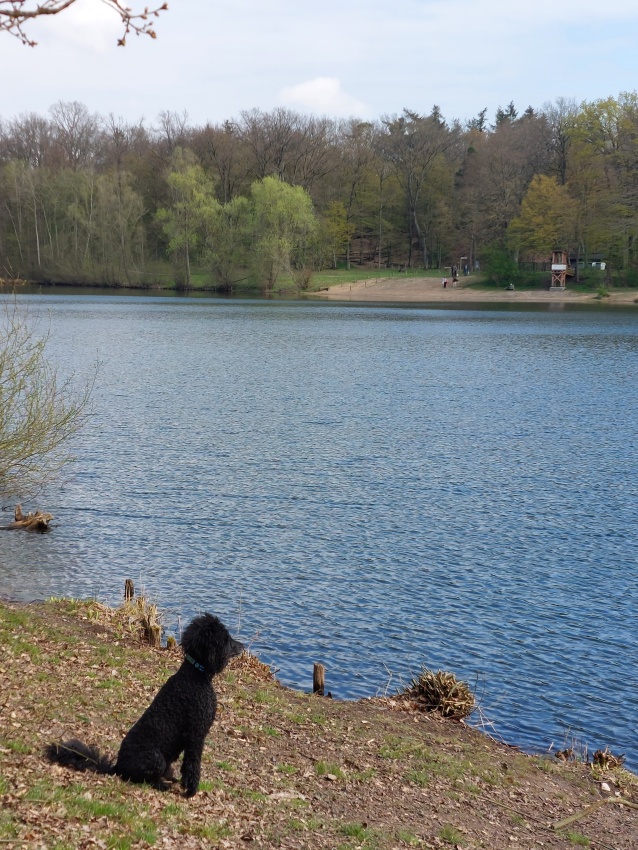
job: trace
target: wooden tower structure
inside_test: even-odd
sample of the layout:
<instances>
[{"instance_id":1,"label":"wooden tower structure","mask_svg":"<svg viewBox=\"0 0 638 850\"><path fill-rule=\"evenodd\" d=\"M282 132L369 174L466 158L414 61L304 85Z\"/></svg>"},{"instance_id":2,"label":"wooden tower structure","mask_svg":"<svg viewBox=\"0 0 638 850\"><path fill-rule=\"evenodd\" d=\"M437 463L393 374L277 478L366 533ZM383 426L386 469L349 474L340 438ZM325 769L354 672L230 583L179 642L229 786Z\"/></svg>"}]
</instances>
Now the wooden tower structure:
<instances>
[{"instance_id":1,"label":"wooden tower structure","mask_svg":"<svg viewBox=\"0 0 638 850\"><path fill-rule=\"evenodd\" d=\"M550 291L564 291L566 287L566 280L568 264L568 257L567 252L561 249L553 249L552 256L551 271L552 273Z\"/></svg>"}]
</instances>

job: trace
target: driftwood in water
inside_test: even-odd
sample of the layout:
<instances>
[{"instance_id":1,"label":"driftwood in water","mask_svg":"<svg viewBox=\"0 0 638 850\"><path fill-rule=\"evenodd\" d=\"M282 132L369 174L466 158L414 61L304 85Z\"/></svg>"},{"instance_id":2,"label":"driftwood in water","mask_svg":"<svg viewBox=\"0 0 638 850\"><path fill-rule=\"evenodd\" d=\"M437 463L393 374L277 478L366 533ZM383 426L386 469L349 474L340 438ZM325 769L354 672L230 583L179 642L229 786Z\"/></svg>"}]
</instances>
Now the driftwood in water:
<instances>
[{"instance_id":1,"label":"driftwood in water","mask_svg":"<svg viewBox=\"0 0 638 850\"><path fill-rule=\"evenodd\" d=\"M15 507L14 522L10 523L2 528L10 530L15 529L22 529L30 531L47 531L49 527L49 522L54 518L53 515L38 510L33 513L23 514L20 503Z\"/></svg>"}]
</instances>

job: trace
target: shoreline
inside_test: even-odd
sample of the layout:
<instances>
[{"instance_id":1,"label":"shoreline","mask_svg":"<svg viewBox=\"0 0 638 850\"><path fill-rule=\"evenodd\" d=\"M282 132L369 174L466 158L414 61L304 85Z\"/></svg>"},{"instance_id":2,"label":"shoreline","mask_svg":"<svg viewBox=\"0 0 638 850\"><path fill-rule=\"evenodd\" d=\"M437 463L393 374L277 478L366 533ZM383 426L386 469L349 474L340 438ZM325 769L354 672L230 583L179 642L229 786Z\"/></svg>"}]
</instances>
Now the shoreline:
<instances>
[{"instance_id":1,"label":"shoreline","mask_svg":"<svg viewBox=\"0 0 638 850\"><path fill-rule=\"evenodd\" d=\"M47 609L57 612L66 608L73 612L73 616L85 621L90 620L94 625L118 631L117 640L129 641L141 649L173 655L176 647L174 635L167 635L162 623L163 615L159 612L157 622L162 636L172 638L173 642L154 643L145 631L144 618L139 611L120 620L120 615L127 610L127 600L118 605L99 601L92 596L75 598L71 596L34 598L25 600L0 594L0 622L3 608L21 611L27 616L42 616ZM465 718L444 717L435 710L422 712L416 706L418 700L410 699L402 689L381 694L378 689L376 693L348 696L334 696L328 691L327 698L337 704L348 706L363 706L412 714L419 714L423 717L460 725L472 732L486 737L494 744L529 758L545 757L554 751L551 734L542 743L540 735L536 742L516 740L516 735L505 736L496 729L497 722L485 717L478 697L472 710ZM263 661L248 648L247 653L251 660L249 666L253 673L258 670L260 681L269 681L290 697L302 695L318 699L320 695L279 678L280 669ZM578 742L578 748L585 754L605 745L605 753L610 749L606 742L587 743L584 739L571 738L572 747ZM144 603L140 610L156 607L143 595L135 592L131 602ZM638 788L638 772L632 767L626 767L627 771L637 777ZM87 617L86 612L93 609L93 616ZM459 679L459 685L468 684ZM309 686L314 683L309 676Z\"/></svg>"},{"instance_id":2,"label":"shoreline","mask_svg":"<svg viewBox=\"0 0 638 850\"><path fill-rule=\"evenodd\" d=\"M48 848L54 835L60 847L79 847L98 846L205 850L210 847L238 848L303 847L307 850L429 848L449 846L565 850L577 844L607 847L611 835L617 850L634 850L638 841L638 788L634 776L601 753L598 765L569 750L530 756L458 721L400 706L391 700L345 702L285 689L254 656L237 657L213 682L218 697L217 716L205 743L198 794L185 800L177 783L164 791L90 772L79 774L42 758L44 746L73 734L98 747L107 757L116 752L123 735L181 661L181 653L140 643L106 605L60 599L41 604L0 605L0 634L4 649L2 667L4 724L0 770L3 808L0 839L7 847Z\"/></svg>"},{"instance_id":3,"label":"shoreline","mask_svg":"<svg viewBox=\"0 0 638 850\"><path fill-rule=\"evenodd\" d=\"M634 305L638 306L638 293L634 290L612 291L608 297L601 298L594 293L580 293L567 288L562 292L551 292L547 290L477 290L460 281L455 288L450 285L444 290L438 278L425 277L400 280L393 278L374 278L335 285L326 290L315 292L313 296L330 300L357 301L389 301L415 303L463 303L478 302L542 304L617 304L625 306Z\"/></svg>"},{"instance_id":4,"label":"shoreline","mask_svg":"<svg viewBox=\"0 0 638 850\"><path fill-rule=\"evenodd\" d=\"M274 290L267 293L251 289L228 292L211 285L207 285L181 289L175 286L135 284L119 285L114 284L60 283L36 283L25 280L4 281L0 278L0 293L11 283L15 295L22 289L37 288L64 289L89 289L102 290L106 293L139 293L174 296L210 295L218 297L243 297L320 299L342 301L429 304L480 304L484 303L513 304L550 304L571 305L578 304L597 305L638 306L638 289L612 289L608 296L600 297L596 292L578 292L568 288L561 292L551 292L547 290L525 289L510 291L504 289L474 288L462 278L455 287L450 284L444 289L439 278L419 277L401 279L384 277L373 277L346 283L338 283L313 291Z\"/></svg>"}]
</instances>

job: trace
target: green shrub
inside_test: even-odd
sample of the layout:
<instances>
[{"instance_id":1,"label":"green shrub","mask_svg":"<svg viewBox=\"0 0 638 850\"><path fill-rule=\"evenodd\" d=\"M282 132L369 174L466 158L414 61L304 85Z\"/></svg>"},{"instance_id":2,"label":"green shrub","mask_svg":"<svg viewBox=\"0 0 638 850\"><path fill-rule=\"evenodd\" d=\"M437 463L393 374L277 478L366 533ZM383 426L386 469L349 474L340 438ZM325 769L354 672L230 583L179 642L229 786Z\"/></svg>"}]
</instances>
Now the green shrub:
<instances>
[{"instance_id":1,"label":"green shrub","mask_svg":"<svg viewBox=\"0 0 638 850\"><path fill-rule=\"evenodd\" d=\"M481 265L482 269L485 273L487 281L500 286L506 286L511 283L516 284L520 282L521 278L521 274L517 264L512 258L510 253L500 248L494 246L490 246L484 250L481 261Z\"/></svg>"}]
</instances>

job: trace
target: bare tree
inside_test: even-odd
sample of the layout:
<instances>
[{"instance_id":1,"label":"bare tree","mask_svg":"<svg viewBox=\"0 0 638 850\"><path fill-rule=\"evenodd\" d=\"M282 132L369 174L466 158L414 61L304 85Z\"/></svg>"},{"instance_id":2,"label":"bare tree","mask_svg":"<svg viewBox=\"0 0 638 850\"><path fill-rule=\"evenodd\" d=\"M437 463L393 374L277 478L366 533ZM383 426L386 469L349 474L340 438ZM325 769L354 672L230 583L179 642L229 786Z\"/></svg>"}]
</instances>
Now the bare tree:
<instances>
[{"instance_id":1,"label":"bare tree","mask_svg":"<svg viewBox=\"0 0 638 850\"><path fill-rule=\"evenodd\" d=\"M227 120L221 125L212 125L207 123L204 127L193 130L192 147L205 169L215 173L218 179L218 193L221 203L228 203L247 185L248 159L246 146L240 137L237 126L233 121Z\"/></svg>"},{"instance_id":2,"label":"bare tree","mask_svg":"<svg viewBox=\"0 0 638 850\"><path fill-rule=\"evenodd\" d=\"M27 163L34 168L38 168L50 164L52 149L52 130L51 123L45 118L32 112L23 114L0 127L0 159L8 161L13 160L19 160Z\"/></svg>"},{"instance_id":3,"label":"bare tree","mask_svg":"<svg viewBox=\"0 0 638 850\"><path fill-rule=\"evenodd\" d=\"M105 118L100 119L100 145L99 160L102 168L109 168L113 167L120 173L125 166L126 160L139 151L145 151L149 144L149 136L142 119L134 124L126 121L121 117L115 117L112 112Z\"/></svg>"},{"instance_id":4,"label":"bare tree","mask_svg":"<svg viewBox=\"0 0 638 850\"><path fill-rule=\"evenodd\" d=\"M47 337L37 337L23 314L15 306L6 309L0 323L0 497L27 495L52 478L71 458L65 446L70 438L77 433L86 420L93 380L89 381L83 388L75 391L70 380L61 380L45 355Z\"/></svg>"},{"instance_id":5,"label":"bare tree","mask_svg":"<svg viewBox=\"0 0 638 850\"><path fill-rule=\"evenodd\" d=\"M336 123L330 119L303 115L281 107L266 113L256 109L242 112L238 128L239 137L245 145L251 156L251 169L255 178L262 179L267 176L275 176L294 185L300 185L309 190L315 182L334 168L339 160L331 155L336 146Z\"/></svg>"},{"instance_id":6,"label":"bare tree","mask_svg":"<svg viewBox=\"0 0 638 850\"><path fill-rule=\"evenodd\" d=\"M572 137L579 109L574 98L558 97L553 104L548 102L543 105L543 112L551 131L551 146L555 163L554 167L557 173L559 181L563 186L567 181L567 171L569 159L569 153L572 142Z\"/></svg>"},{"instance_id":7,"label":"bare tree","mask_svg":"<svg viewBox=\"0 0 638 850\"><path fill-rule=\"evenodd\" d=\"M240 136L252 153L252 172L256 179L262 179L267 176L276 176L281 180L285 179L285 173L289 153L294 144L300 118L296 112L279 107L268 113L256 109L242 112L239 126Z\"/></svg>"},{"instance_id":8,"label":"bare tree","mask_svg":"<svg viewBox=\"0 0 638 850\"><path fill-rule=\"evenodd\" d=\"M170 110L163 110L157 117L158 124L152 128L151 132L156 144L157 151L168 163L177 148L186 148L189 144L192 131L188 124L188 113L184 110L181 114Z\"/></svg>"},{"instance_id":9,"label":"bare tree","mask_svg":"<svg viewBox=\"0 0 638 850\"><path fill-rule=\"evenodd\" d=\"M64 165L76 170L89 165L93 160L96 154L99 135L99 120L97 116L90 114L86 106L76 101L68 102L59 101L49 109L52 121L54 142L61 153Z\"/></svg>"},{"instance_id":10,"label":"bare tree","mask_svg":"<svg viewBox=\"0 0 638 850\"><path fill-rule=\"evenodd\" d=\"M34 19L57 15L73 6L77 0L0 0L0 32L5 31L16 37L25 45L34 46L38 43L29 38L24 27ZM124 29L118 44L125 47L126 37L129 33L157 38L153 27L154 18L158 17L159 13L168 9L167 2L153 9L145 8L140 12L136 12L127 6L120 0L101 0L105 5L113 10L121 19Z\"/></svg>"}]
</instances>

